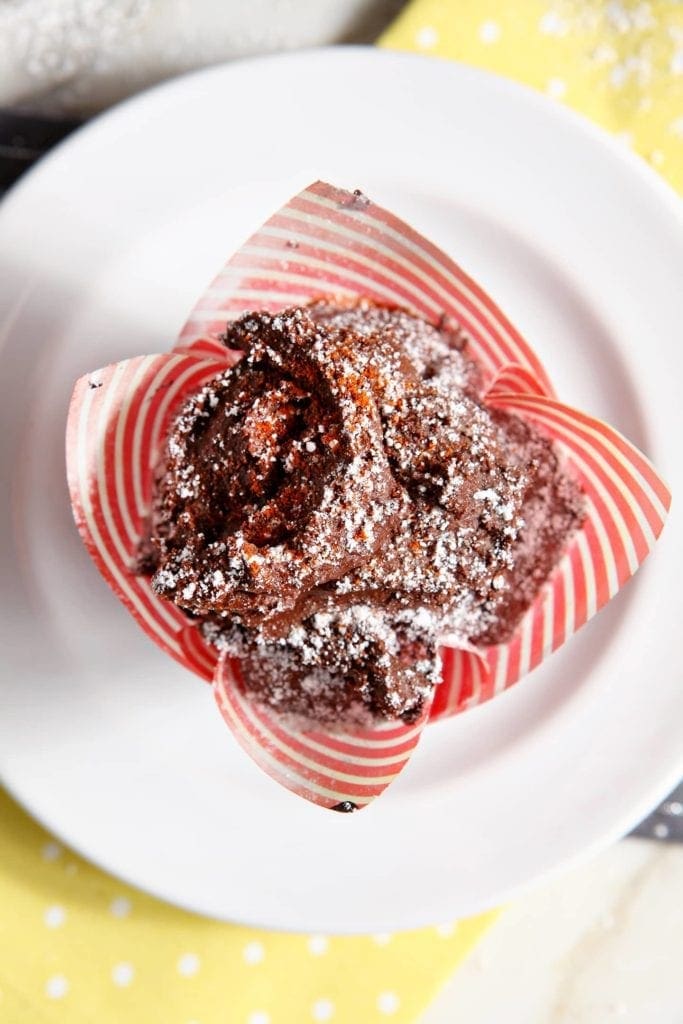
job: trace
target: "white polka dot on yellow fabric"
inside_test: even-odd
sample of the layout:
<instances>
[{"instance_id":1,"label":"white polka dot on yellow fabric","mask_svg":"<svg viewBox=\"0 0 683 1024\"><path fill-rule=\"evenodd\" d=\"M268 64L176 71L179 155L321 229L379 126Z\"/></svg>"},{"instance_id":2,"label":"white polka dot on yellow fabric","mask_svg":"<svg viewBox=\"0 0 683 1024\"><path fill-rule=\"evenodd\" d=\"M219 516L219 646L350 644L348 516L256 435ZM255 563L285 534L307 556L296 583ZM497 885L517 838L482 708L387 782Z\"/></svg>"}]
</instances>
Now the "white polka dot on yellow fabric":
<instances>
[{"instance_id":1,"label":"white polka dot on yellow fabric","mask_svg":"<svg viewBox=\"0 0 683 1024\"><path fill-rule=\"evenodd\" d=\"M246 1024L270 1024L271 1019L269 1014L264 1011L257 1010L249 1014Z\"/></svg>"},{"instance_id":2,"label":"white polka dot on yellow fabric","mask_svg":"<svg viewBox=\"0 0 683 1024\"><path fill-rule=\"evenodd\" d=\"M419 29L415 37L415 41L418 48L427 50L433 48L437 45L439 38L437 31L431 25L426 25Z\"/></svg>"},{"instance_id":3,"label":"white polka dot on yellow fabric","mask_svg":"<svg viewBox=\"0 0 683 1024\"><path fill-rule=\"evenodd\" d=\"M43 845L41 853L43 860L50 862L55 861L60 856L62 849L60 845L54 841L50 841Z\"/></svg>"},{"instance_id":4,"label":"white polka dot on yellow fabric","mask_svg":"<svg viewBox=\"0 0 683 1024\"><path fill-rule=\"evenodd\" d=\"M500 26L496 21L490 20L486 20L481 25L479 29L479 37L482 43L487 44L492 44L498 42L501 36L501 30Z\"/></svg>"},{"instance_id":5,"label":"white polka dot on yellow fabric","mask_svg":"<svg viewBox=\"0 0 683 1024\"><path fill-rule=\"evenodd\" d=\"M118 896L111 901L109 905L109 910L112 915L117 918L123 918L129 915L131 911L131 902L126 896Z\"/></svg>"},{"instance_id":6,"label":"white polka dot on yellow fabric","mask_svg":"<svg viewBox=\"0 0 683 1024\"><path fill-rule=\"evenodd\" d=\"M399 1009L400 1001L396 993L392 991L387 991L380 993L377 999L377 1008L381 1014L388 1015L392 1015Z\"/></svg>"},{"instance_id":7,"label":"white polka dot on yellow fabric","mask_svg":"<svg viewBox=\"0 0 683 1024\"><path fill-rule=\"evenodd\" d=\"M61 926L64 922L66 918L66 913L64 909L61 905L56 904L46 908L44 915L44 922L47 928L56 928Z\"/></svg>"},{"instance_id":8,"label":"white polka dot on yellow fabric","mask_svg":"<svg viewBox=\"0 0 683 1024\"><path fill-rule=\"evenodd\" d=\"M380 947L388 945L391 941L392 937L391 933L375 933L372 937L373 942Z\"/></svg>"},{"instance_id":9,"label":"white polka dot on yellow fabric","mask_svg":"<svg viewBox=\"0 0 683 1024\"><path fill-rule=\"evenodd\" d=\"M455 934L457 926L455 922L444 922L436 927L436 933L442 938L449 938Z\"/></svg>"},{"instance_id":10,"label":"white polka dot on yellow fabric","mask_svg":"<svg viewBox=\"0 0 683 1024\"><path fill-rule=\"evenodd\" d=\"M257 941L251 941L243 948L243 958L246 964L253 965L261 963L265 956L265 950L263 944Z\"/></svg>"},{"instance_id":11,"label":"white polka dot on yellow fabric","mask_svg":"<svg viewBox=\"0 0 683 1024\"><path fill-rule=\"evenodd\" d=\"M313 935L309 937L307 944L308 950L313 956L321 956L327 952L329 944L327 937L320 935Z\"/></svg>"},{"instance_id":12,"label":"white polka dot on yellow fabric","mask_svg":"<svg viewBox=\"0 0 683 1024\"><path fill-rule=\"evenodd\" d=\"M563 98L567 91L567 85L561 78L553 77L548 80L546 87L546 91L547 95L554 99L558 100Z\"/></svg>"},{"instance_id":13,"label":"white polka dot on yellow fabric","mask_svg":"<svg viewBox=\"0 0 683 1024\"><path fill-rule=\"evenodd\" d=\"M48 978L45 987L45 992L48 997L52 999L59 999L65 996L69 990L69 984L67 979L61 974L56 974Z\"/></svg>"},{"instance_id":14,"label":"white polka dot on yellow fabric","mask_svg":"<svg viewBox=\"0 0 683 1024\"><path fill-rule=\"evenodd\" d=\"M197 954L190 952L186 952L180 956L177 962L177 970L180 975L187 978L195 976L198 972L200 968L200 960Z\"/></svg>"},{"instance_id":15,"label":"white polka dot on yellow fabric","mask_svg":"<svg viewBox=\"0 0 683 1024\"><path fill-rule=\"evenodd\" d=\"M119 962L112 969L111 975L113 983L120 987L127 987L133 980L135 972L133 966L127 962Z\"/></svg>"},{"instance_id":16,"label":"white polka dot on yellow fabric","mask_svg":"<svg viewBox=\"0 0 683 1024\"><path fill-rule=\"evenodd\" d=\"M331 1020L334 1014L334 1005L330 999L324 998L319 998L313 1005L311 1011L312 1019L317 1022L323 1022Z\"/></svg>"},{"instance_id":17,"label":"white polka dot on yellow fabric","mask_svg":"<svg viewBox=\"0 0 683 1024\"><path fill-rule=\"evenodd\" d=\"M568 31L568 25L565 19L561 17L557 11L549 10L540 19L538 25L539 31L544 34L550 36L564 36Z\"/></svg>"}]
</instances>

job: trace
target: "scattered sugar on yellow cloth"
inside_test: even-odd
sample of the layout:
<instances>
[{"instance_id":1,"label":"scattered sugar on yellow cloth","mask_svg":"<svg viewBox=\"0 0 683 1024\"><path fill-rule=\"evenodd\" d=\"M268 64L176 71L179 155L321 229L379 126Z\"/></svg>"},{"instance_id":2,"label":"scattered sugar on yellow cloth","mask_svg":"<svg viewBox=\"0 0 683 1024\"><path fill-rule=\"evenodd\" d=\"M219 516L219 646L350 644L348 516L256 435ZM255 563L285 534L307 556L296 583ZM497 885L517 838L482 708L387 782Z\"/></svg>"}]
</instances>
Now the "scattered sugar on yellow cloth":
<instances>
[{"instance_id":1,"label":"scattered sugar on yellow cloth","mask_svg":"<svg viewBox=\"0 0 683 1024\"><path fill-rule=\"evenodd\" d=\"M584 114L613 133L649 161L678 191L683 192L683 3L670 0L424 0L416 0L406 8L379 41L383 46L451 58L490 70L528 84Z\"/></svg>"},{"instance_id":2,"label":"scattered sugar on yellow cloth","mask_svg":"<svg viewBox=\"0 0 683 1024\"><path fill-rule=\"evenodd\" d=\"M495 915L487 914L461 922L399 934L356 937L281 934L212 921L176 909L118 882L66 849L27 816L8 796L0 792L0 1023L5 1024L204 1024L369 1024L414 1022Z\"/></svg>"}]
</instances>

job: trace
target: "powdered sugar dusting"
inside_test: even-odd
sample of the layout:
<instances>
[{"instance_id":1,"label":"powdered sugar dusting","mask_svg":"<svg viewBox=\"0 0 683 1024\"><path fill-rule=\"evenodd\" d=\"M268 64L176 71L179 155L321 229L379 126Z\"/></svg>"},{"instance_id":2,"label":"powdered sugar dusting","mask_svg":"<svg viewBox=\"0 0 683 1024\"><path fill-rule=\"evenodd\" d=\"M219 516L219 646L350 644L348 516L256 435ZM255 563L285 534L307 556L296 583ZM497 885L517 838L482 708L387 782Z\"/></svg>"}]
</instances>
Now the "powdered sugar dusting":
<instances>
[{"instance_id":1,"label":"powdered sugar dusting","mask_svg":"<svg viewBox=\"0 0 683 1024\"><path fill-rule=\"evenodd\" d=\"M467 355L467 338L452 321L433 325L407 312L360 301L321 300L306 307L246 315L227 328L226 345L244 352L242 361L213 380L184 406L172 427L158 477L151 540L155 590L202 620L205 636L218 647L242 658L246 687L253 697L284 713L331 723L416 716L440 676L439 638L445 634L466 645L505 641L546 577L582 514L579 488L562 471L552 444L521 420L485 407L480 369Z\"/></svg>"}]
</instances>

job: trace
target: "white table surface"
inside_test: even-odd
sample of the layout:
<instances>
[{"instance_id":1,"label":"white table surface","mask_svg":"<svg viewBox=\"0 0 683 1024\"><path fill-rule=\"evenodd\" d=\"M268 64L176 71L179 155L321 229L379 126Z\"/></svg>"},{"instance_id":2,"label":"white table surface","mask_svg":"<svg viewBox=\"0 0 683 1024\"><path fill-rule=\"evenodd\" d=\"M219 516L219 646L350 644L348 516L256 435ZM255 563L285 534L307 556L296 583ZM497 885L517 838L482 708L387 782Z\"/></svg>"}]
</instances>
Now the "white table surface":
<instances>
[{"instance_id":1,"label":"white table surface","mask_svg":"<svg viewBox=\"0 0 683 1024\"><path fill-rule=\"evenodd\" d=\"M621 841L581 867L538 885L506 909L422 1018L421 1024L656 1024L681 1024L683 1020L683 846L630 838Z\"/></svg>"}]
</instances>

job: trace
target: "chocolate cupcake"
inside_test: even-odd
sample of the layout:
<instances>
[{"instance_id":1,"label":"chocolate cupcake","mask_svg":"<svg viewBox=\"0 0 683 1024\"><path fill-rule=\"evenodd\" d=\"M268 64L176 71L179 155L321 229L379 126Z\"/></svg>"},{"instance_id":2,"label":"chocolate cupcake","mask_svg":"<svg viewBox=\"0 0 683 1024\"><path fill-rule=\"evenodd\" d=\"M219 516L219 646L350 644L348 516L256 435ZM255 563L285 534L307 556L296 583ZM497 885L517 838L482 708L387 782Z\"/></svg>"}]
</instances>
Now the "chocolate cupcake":
<instances>
[{"instance_id":1,"label":"chocolate cupcake","mask_svg":"<svg viewBox=\"0 0 683 1024\"><path fill-rule=\"evenodd\" d=\"M646 457L612 427L561 403L539 358L488 295L446 253L368 198L316 181L275 212L230 259L199 298L171 351L129 359L83 376L74 387L67 429L67 471L75 522L96 567L151 640L193 674L209 682L220 713L236 742L274 780L307 801L340 811L364 807L382 792L406 766L426 725L464 711L517 684L604 606L644 560L662 529L671 496Z\"/></svg>"},{"instance_id":2,"label":"chocolate cupcake","mask_svg":"<svg viewBox=\"0 0 683 1024\"><path fill-rule=\"evenodd\" d=\"M508 641L583 518L584 500L576 479L566 471L552 442L525 420L487 405L482 371L470 354L466 335L446 317L434 324L405 310L364 300L323 299L276 313L250 312L227 326L221 342L243 357L192 395L172 421L155 478L152 512L142 563L156 593L192 618L211 645L241 659L245 690L252 699L282 715L333 728L397 719L409 723L419 717L441 675L440 640L471 649Z\"/></svg>"}]
</instances>

